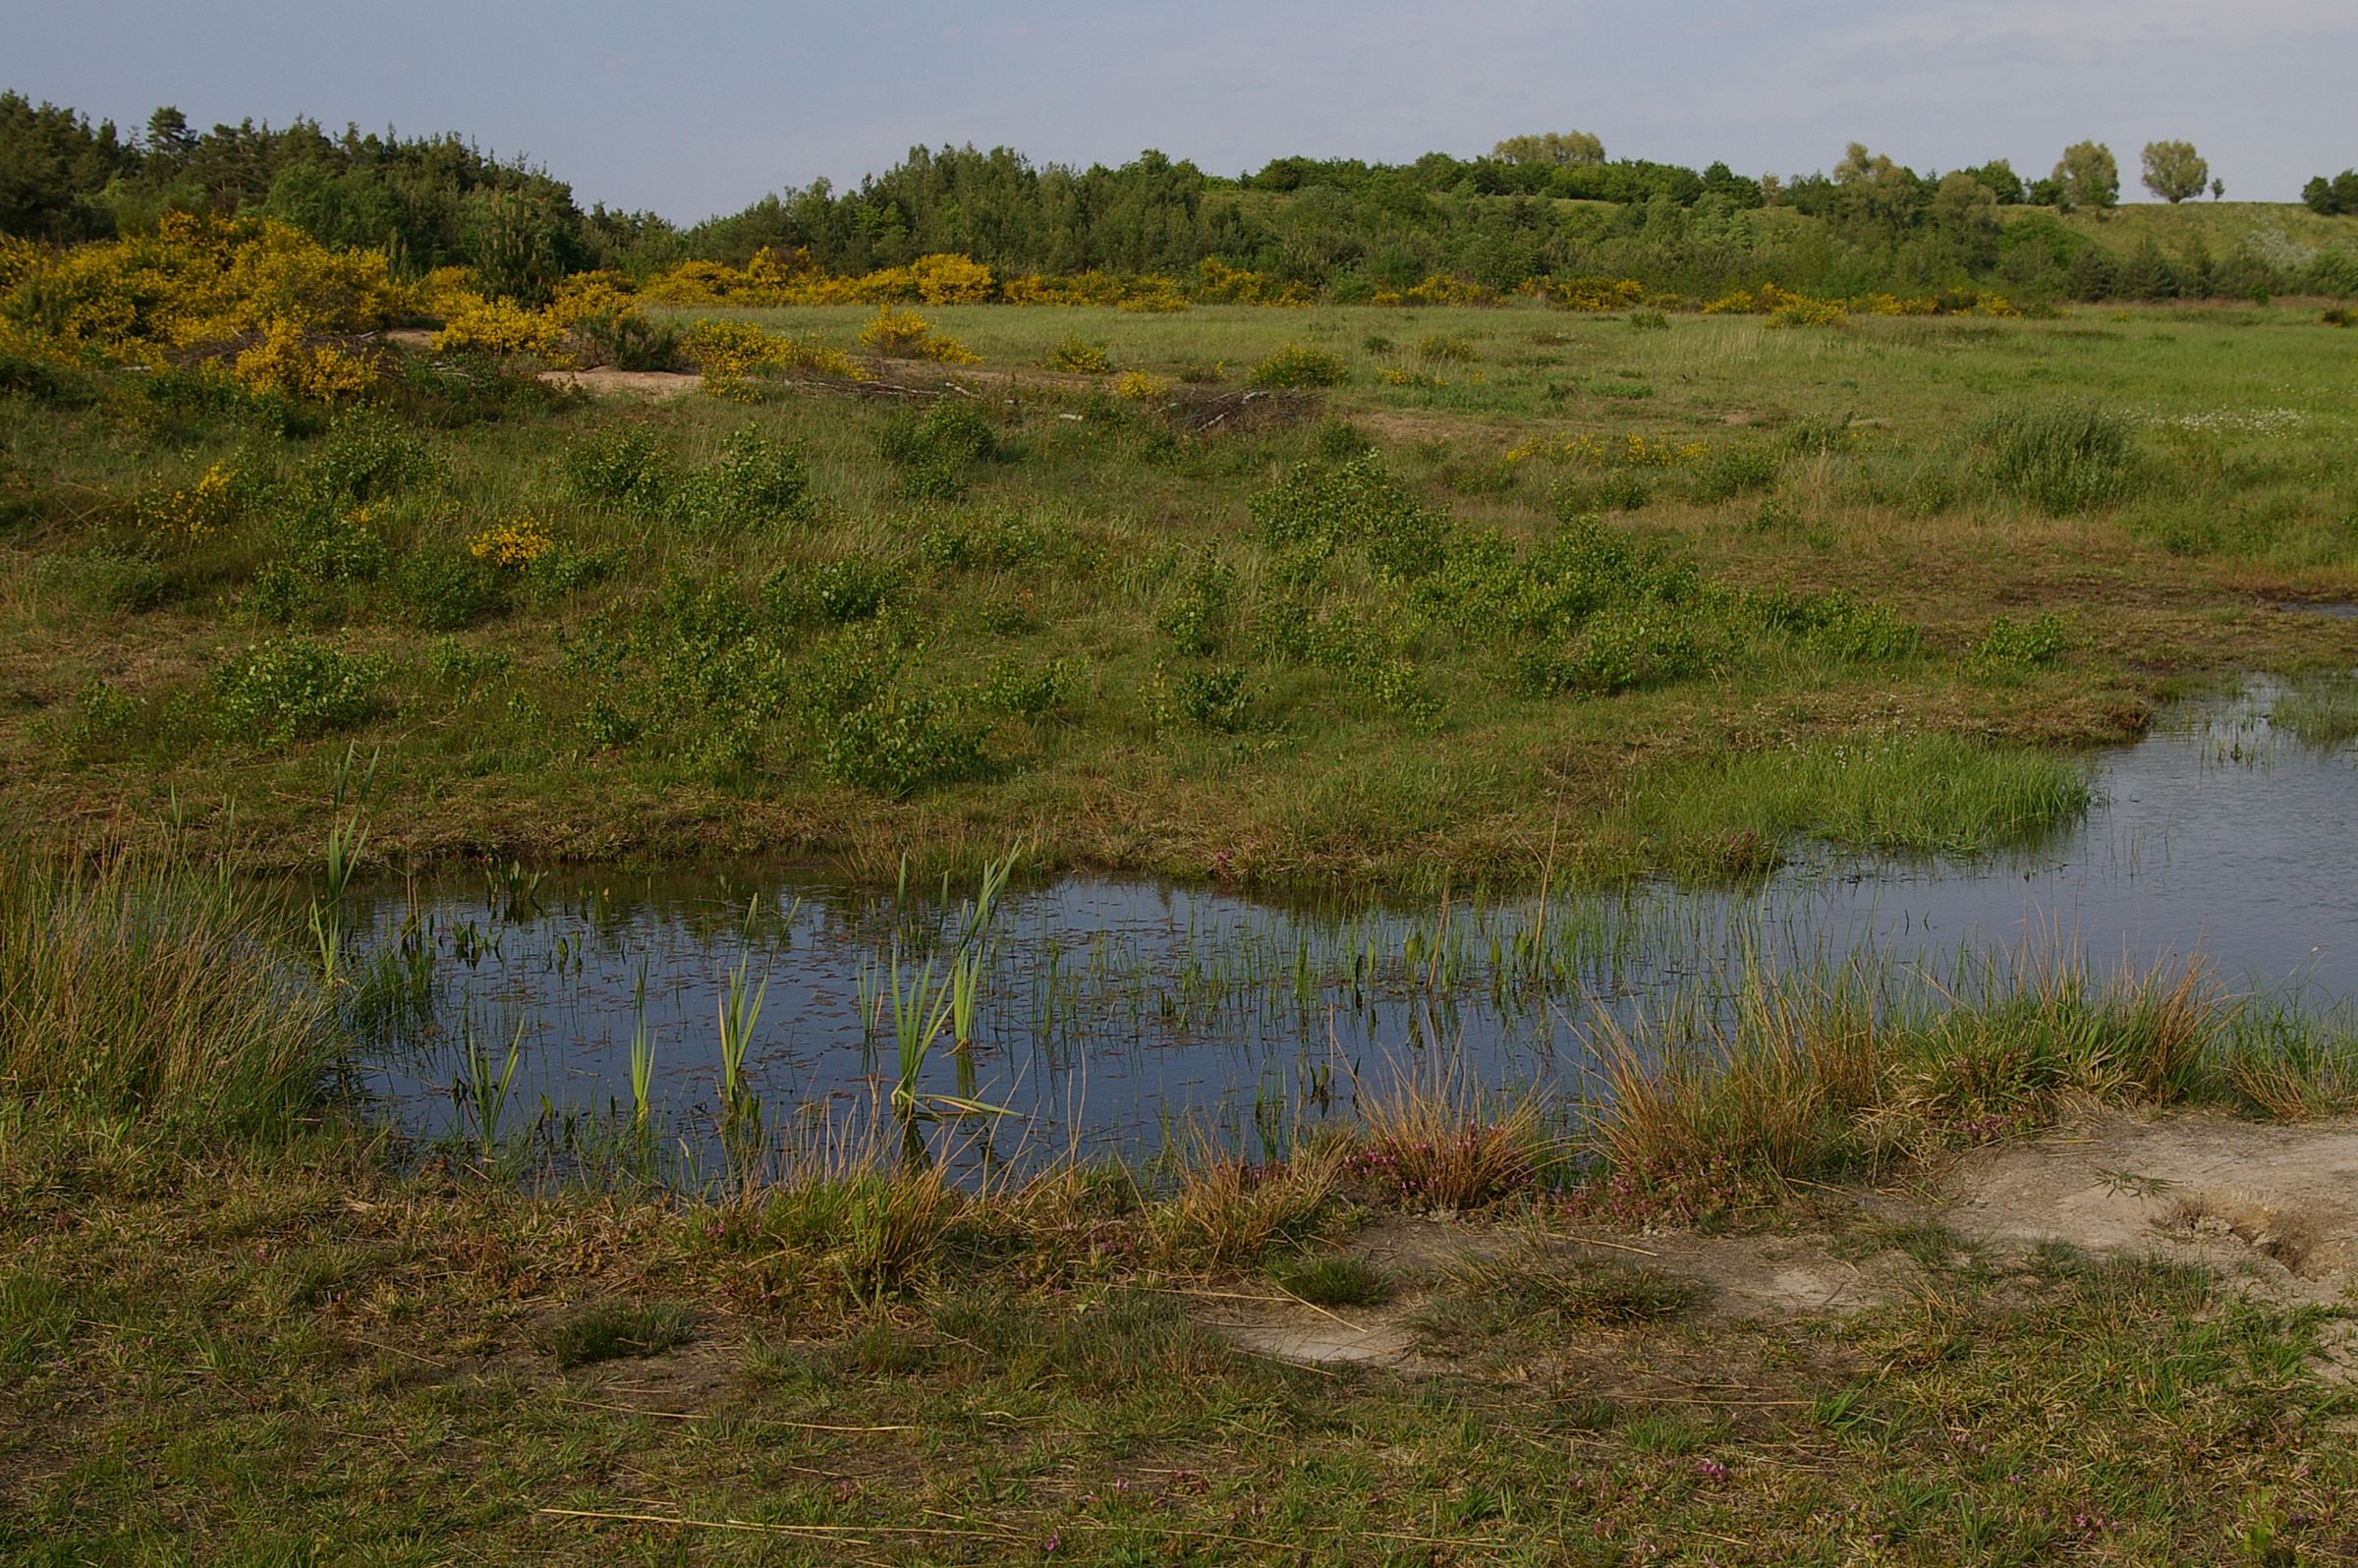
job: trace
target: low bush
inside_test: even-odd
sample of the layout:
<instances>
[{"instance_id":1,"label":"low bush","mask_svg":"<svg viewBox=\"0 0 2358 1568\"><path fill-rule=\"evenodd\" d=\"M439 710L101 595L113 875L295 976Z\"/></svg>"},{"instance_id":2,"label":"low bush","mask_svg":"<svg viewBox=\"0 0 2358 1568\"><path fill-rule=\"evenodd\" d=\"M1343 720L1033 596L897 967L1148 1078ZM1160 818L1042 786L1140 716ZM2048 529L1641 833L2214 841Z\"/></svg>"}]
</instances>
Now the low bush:
<instances>
[{"instance_id":1,"label":"low bush","mask_svg":"<svg viewBox=\"0 0 2358 1568\"><path fill-rule=\"evenodd\" d=\"M1297 344L1286 346L1254 365L1248 375L1248 382L1257 389L1307 389L1338 385L1348 379L1349 365L1342 358L1327 351Z\"/></svg>"},{"instance_id":2,"label":"low bush","mask_svg":"<svg viewBox=\"0 0 2358 1568\"><path fill-rule=\"evenodd\" d=\"M213 672L211 685L214 707L221 732L228 738L284 744L358 727L377 713L384 668L378 659L352 655L305 639L275 639L247 648Z\"/></svg>"}]
</instances>

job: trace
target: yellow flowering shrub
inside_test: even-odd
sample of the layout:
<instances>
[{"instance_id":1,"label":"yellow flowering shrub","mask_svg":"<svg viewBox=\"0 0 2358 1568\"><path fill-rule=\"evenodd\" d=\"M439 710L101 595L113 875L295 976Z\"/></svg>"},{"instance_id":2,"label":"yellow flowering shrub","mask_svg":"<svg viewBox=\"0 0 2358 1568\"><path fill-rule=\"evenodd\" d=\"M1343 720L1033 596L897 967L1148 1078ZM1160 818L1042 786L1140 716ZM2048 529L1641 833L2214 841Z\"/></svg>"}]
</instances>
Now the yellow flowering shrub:
<instances>
[{"instance_id":1,"label":"yellow flowering shrub","mask_svg":"<svg viewBox=\"0 0 2358 1568\"><path fill-rule=\"evenodd\" d=\"M373 366L340 341L380 330L415 305L412 293L392 278L386 257L378 252L332 252L291 227L253 218L222 220L170 212L152 235L82 246L52 254L10 250L4 314L26 324L58 356L94 354L121 364L158 367L179 363L218 361L232 377L251 389L331 400L364 389L374 376Z\"/></svg>"},{"instance_id":2,"label":"yellow flowering shrub","mask_svg":"<svg viewBox=\"0 0 2358 1568\"><path fill-rule=\"evenodd\" d=\"M1429 372L1403 368L1387 368L1377 371L1377 378L1384 384L1397 387L1433 389L1444 387L1448 384L1442 377Z\"/></svg>"},{"instance_id":3,"label":"yellow flowering shrub","mask_svg":"<svg viewBox=\"0 0 2358 1568\"><path fill-rule=\"evenodd\" d=\"M1200 261L1191 294L1198 303L1222 303L1283 307L1306 306L1314 302L1312 291L1298 280L1281 284L1267 274L1229 265L1212 256Z\"/></svg>"},{"instance_id":4,"label":"yellow flowering shrub","mask_svg":"<svg viewBox=\"0 0 2358 1568\"><path fill-rule=\"evenodd\" d=\"M1497 298L1495 291L1472 280L1453 275L1435 273L1404 291L1380 291L1374 296L1374 304L1392 306L1469 306L1494 304Z\"/></svg>"},{"instance_id":5,"label":"yellow flowering shrub","mask_svg":"<svg viewBox=\"0 0 2358 1568\"><path fill-rule=\"evenodd\" d=\"M1155 277L1141 281L1142 286L1125 295L1116 308L1125 311L1154 313L1174 313L1188 309L1190 301L1173 280Z\"/></svg>"},{"instance_id":6,"label":"yellow flowering shrub","mask_svg":"<svg viewBox=\"0 0 2358 1568\"><path fill-rule=\"evenodd\" d=\"M919 301L928 306L986 303L993 295L994 280L988 268L962 254L938 253L920 257L910 268Z\"/></svg>"},{"instance_id":7,"label":"yellow flowering shrub","mask_svg":"<svg viewBox=\"0 0 2358 1568\"><path fill-rule=\"evenodd\" d=\"M14 236L0 235L0 292L12 290L19 281L29 274L46 260L47 253L43 248L30 241Z\"/></svg>"},{"instance_id":8,"label":"yellow flowering shrub","mask_svg":"<svg viewBox=\"0 0 2358 1568\"><path fill-rule=\"evenodd\" d=\"M1585 276L1560 279L1548 276L1531 279L1525 286L1526 290L1551 305L1577 311L1602 312L1639 308L1647 303L1647 290L1637 280Z\"/></svg>"},{"instance_id":9,"label":"yellow flowering shrub","mask_svg":"<svg viewBox=\"0 0 2358 1568\"><path fill-rule=\"evenodd\" d=\"M433 335L430 346L435 353L470 352L500 356L521 354L553 355L563 342L564 326L551 311L532 309L506 298L488 299L469 293L445 318L443 327Z\"/></svg>"},{"instance_id":10,"label":"yellow flowering shrub","mask_svg":"<svg viewBox=\"0 0 2358 1568\"><path fill-rule=\"evenodd\" d=\"M1116 379L1114 389L1117 396L1134 401L1149 401L1166 396L1170 390L1170 384L1166 379L1136 369L1125 372Z\"/></svg>"},{"instance_id":11,"label":"yellow flowering shrub","mask_svg":"<svg viewBox=\"0 0 2358 1568\"><path fill-rule=\"evenodd\" d=\"M233 521L237 510L236 472L218 463L209 466L193 485L143 498L139 509L142 522L153 532L171 537L197 540L213 536Z\"/></svg>"},{"instance_id":12,"label":"yellow flowering shrub","mask_svg":"<svg viewBox=\"0 0 2358 1568\"><path fill-rule=\"evenodd\" d=\"M502 521L476 536L469 544L470 555L502 568L521 568L539 558L553 546L554 540L540 522L530 517Z\"/></svg>"},{"instance_id":13,"label":"yellow flowering shrub","mask_svg":"<svg viewBox=\"0 0 2358 1568\"><path fill-rule=\"evenodd\" d=\"M849 380L870 379L869 369L843 351L824 345L769 332L753 322L702 318L691 324L681 338L681 349L702 373L706 392L740 401L751 401L756 394L751 378L761 368L774 366L805 369Z\"/></svg>"},{"instance_id":14,"label":"yellow flowering shrub","mask_svg":"<svg viewBox=\"0 0 2358 1568\"><path fill-rule=\"evenodd\" d=\"M878 314L862 329L858 341L876 352L887 357L920 358L946 364L977 364L982 358L947 336L935 333L922 315L914 311L880 307Z\"/></svg>"},{"instance_id":15,"label":"yellow flowering shrub","mask_svg":"<svg viewBox=\"0 0 2358 1568\"><path fill-rule=\"evenodd\" d=\"M283 317L269 323L259 342L238 353L232 364L232 377L253 392L280 394L303 401L331 402L365 391L375 378L375 367L367 361L337 346L310 341L297 322Z\"/></svg>"}]
</instances>

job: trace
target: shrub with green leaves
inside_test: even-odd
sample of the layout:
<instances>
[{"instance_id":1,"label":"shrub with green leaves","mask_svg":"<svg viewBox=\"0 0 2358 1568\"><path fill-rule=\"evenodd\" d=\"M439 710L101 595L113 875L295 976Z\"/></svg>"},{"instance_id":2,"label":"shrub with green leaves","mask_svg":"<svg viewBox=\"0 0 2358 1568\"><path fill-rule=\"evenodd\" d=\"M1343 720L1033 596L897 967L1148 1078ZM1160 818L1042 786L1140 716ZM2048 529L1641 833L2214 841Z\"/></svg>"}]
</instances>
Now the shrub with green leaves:
<instances>
[{"instance_id":1,"label":"shrub with green leaves","mask_svg":"<svg viewBox=\"0 0 2358 1568\"><path fill-rule=\"evenodd\" d=\"M828 777L838 783L893 797L905 796L931 785L973 778L985 770L978 736L930 698L887 692L844 714L824 743L821 762Z\"/></svg>"},{"instance_id":2,"label":"shrub with green leaves","mask_svg":"<svg viewBox=\"0 0 2358 1568\"><path fill-rule=\"evenodd\" d=\"M2040 616L2026 624L2018 624L2004 616L1995 617L1970 654L1970 662L1980 670L1995 673L2017 672L2054 664L2068 647L2068 640L2060 618L2051 612Z\"/></svg>"},{"instance_id":3,"label":"shrub with green leaves","mask_svg":"<svg viewBox=\"0 0 2358 1568\"><path fill-rule=\"evenodd\" d=\"M1156 629L1171 639L1175 651L1186 657L1205 657L1216 651L1228 624L1233 572L1220 562L1206 558L1163 603L1155 618Z\"/></svg>"},{"instance_id":4,"label":"shrub with green leaves","mask_svg":"<svg viewBox=\"0 0 2358 1568\"><path fill-rule=\"evenodd\" d=\"M574 494L587 501L644 511L660 510L678 481L669 448L650 430L638 426L612 425L583 433L566 448L560 471Z\"/></svg>"},{"instance_id":5,"label":"shrub with green leaves","mask_svg":"<svg viewBox=\"0 0 2358 1568\"><path fill-rule=\"evenodd\" d=\"M1228 664L1169 672L1157 671L1150 714L1159 726L1180 725L1218 731L1234 731L1243 725L1250 702L1246 669Z\"/></svg>"},{"instance_id":6,"label":"shrub with green leaves","mask_svg":"<svg viewBox=\"0 0 2358 1568\"><path fill-rule=\"evenodd\" d=\"M1028 671L1009 656L996 660L971 699L976 708L1016 717L1036 718L1048 714L1063 704L1077 677L1076 660L1056 658Z\"/></svg>"},{"instance_id":7,"label":"shrub with green leaves","mask_svg":"<svg viewBox=\"0 0 2358 1568\"><path fill-rule=\"evenodd\" d=\"M1773 447L1747 444L1722 447L1712 452L1695 468L1691 490L1698 501L1716 501L1769 488L1776 483L1781 468L1781 457Z\"/></svg>"},{"instance_id":8,"label":"shrub with green leaves","mask_svg":"<svg viewBox=\"0 0 2358 1568\"><path fill-rule=\"evenodd\" d=\"M1993 411L1975 425L1974 438L1992 483L2003 493L2023 499L2051 514L2066 514L2105 505L2125 497L2136 485L2134 423L2128 417L2086 403L2044 406L2010 406Z\"/></svg>"},{"instance_id":9,"label":"shrub with green leaves","mask_svg":"<svg viewBox=\"0 0 2358 1568\"><path fill-rule=\"evenodd\" d=\"M392 497L424 484L439 473L439 464L423 441L381 410L363 405L337 418L307 470L308 489L330 502L361 504Z\"/></svg>"},{"instance_id":10,"label":"shrub with green leaves","mask_svg":"<svg viewBox=\"0 0 2358 1568\"><path fill-rule=\"evenodd\" d=\"M1883 662L1910 656L1921 647L1921 633L1882 605L1860 603L1837 589L1821 594L1799 595L1772 593L1752 596L1750 607L1763 624L1791 636L1798 643L1838 659L1855 662Z\"/></svg>"},{"instance_id":11,"label":"shrub with green leaves","mask_svg":"<svg viewBox=\"0 0 2358 1568\"><path fill-rule=\"evenodd\" d=\"M900 410L888 417L877 431L878 454L898 471L902 492L916 499L953 499L964 493L968 469L997 455L998 432L986 414L970 402L944 398L922 411Z\"/></svg>"},{"instance_id":12,"label":"shrub with green leaves","mask_svg":"<svg viewBox=\"0 0 2358 1568\"><path fill-rule=\"evenodd\" d=\"M497 570L458 548L428 547L413 552L402 560L393 575L393 592L409 623L424 631L449 632L467 629L504 611L508 607L507 586Z\"/></svg>"},{"instance_id":13,"label":"shrub with green leaves","mask_svg":"<svg viewBox=\"0 0 2358 1568\"><path fill-rule=\"evenodd\" d=\"M306 639L271 639L238 653L213 673L211 688L217 724L225 737L283 744L361 726L377 712L384 670L381 660L353 655Z\"/></svg>"},{"instance_id":14,"label":"shrub with green leaves","mask_svg":"<svg viewBox=\"0 0 2358 1568\"><path fill-rule=\"evenodd\" d=\"M1671 684L1701 674L1708 665L1690 621L1668 606L1656 603L1640 607L1612 607L1594 614L1567 647L1528 649L1517 663L1524 687L1538 693L1602 695Z\"/></svg>"},{"instance_id":15,"label":"shrub with green leaves","mask_svg":"<svg viewBox=\"0 0 2358 1568\"><path fill-rule=\"evenodd\" d=\"M1302 389L1339 385L1349 377L1349 365L1341 357L1330 352L1299 344L1289 344L1253 366L1247 379L1252 386L1263 389Z\"/></svg>"},{"instance_id":16,"label":"shrub with green leaves","mask_svg":"<svg viewBox=\"0 0 2358 1568\"><path fill-rule=\"evenodd\" d=\"M817 622L844 624L874 618L904 588L904 575L899 565L863 556L850 556L823 563L814 569L784 568L764 585L763 600L773 613L789 623Z\"/></svg>"},{"instance_id":17,"label":"shrub with green leaves","mask_svg":"<svg viewBox=\"0 0 2358 1568\"><path fill-rule=\"evenodd\" d=\"M746 533L809 520L814 508L808 466L801 452L789 443L764 436L758 428L749 426L734 432L726 441L716 463L691 476L679 488L676 515L685 526L707 536Z\"/></svg>"},{"instance_id":18,"label":"shrub with green leaves","mask_svg":"<svg viewBox=\"0 0 2358 1568\"><path fill-rule=\"evenodd\" d=\"M1289 576L1305 576L1341 551L1357 550L1379 576L1396 579L1420 578L1442 564L1452 526L1447 514L1421 505L1404 483L1371 453L1335 465L1308 462L1297 465L1280 483L1252 497L1250 507L1264 544L1283 559Z\"/></svg>"}]
</instances>

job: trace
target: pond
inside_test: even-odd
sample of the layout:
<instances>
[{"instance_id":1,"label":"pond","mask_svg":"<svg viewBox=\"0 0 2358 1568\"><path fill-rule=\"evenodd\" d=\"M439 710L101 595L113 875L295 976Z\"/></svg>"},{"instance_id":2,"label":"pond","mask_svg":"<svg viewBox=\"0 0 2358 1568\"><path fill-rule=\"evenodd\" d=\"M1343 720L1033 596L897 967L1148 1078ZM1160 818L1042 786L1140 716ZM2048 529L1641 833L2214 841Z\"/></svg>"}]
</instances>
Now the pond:
<instances>
[{"instance_id":1,"label":"pond","mask_svg":"<svg viewBox=\"0 0 2358 1568\"><path fill-rule=\"evenodd\" d=\"M2174 711L2143 740L2096 762L2096 800L2083 823L2035 850L1968 865L1807 857L1738 891L1645 884L1624 891L1422 907L1288 908L1200 887L1078 877L1006 891L965 950L980 956L969 1049L935 1048L909 1080L912 1091L1010 1111L955 1118L974 1144L1154 1151L1181 1126L1207 1126L1246 1153L1279 1146L1296 1123L1348 1112L1354 1087L1406 1071L1442 1071L1577 1104L1590 1091L1598 1018L1708 1026L1750 971L1831 971L1857 959L1937 982L2028 953L2142 966L2201 954L2227 981L2329 1007L2358 996L2358 752L2341 708L2263 683ZM722 1015L735 978L744 1055L738 1095L770 1129L872 1106L899 1079L891 993L897 954L904 990L930 960L941 986L973 914L971 887L864 891L805 879L597 875L540 880L524 873L431 884L375 897L359 914L374 961L361 1088L417 1138L479 1137L484 1104L455 1087L515 1071L498 1121L507 1132L617 1128L632 1118L634 1039L647 1058L648 1121L683 1180L714 1170L723 1116Z\"/></svg>"}]
</instances>

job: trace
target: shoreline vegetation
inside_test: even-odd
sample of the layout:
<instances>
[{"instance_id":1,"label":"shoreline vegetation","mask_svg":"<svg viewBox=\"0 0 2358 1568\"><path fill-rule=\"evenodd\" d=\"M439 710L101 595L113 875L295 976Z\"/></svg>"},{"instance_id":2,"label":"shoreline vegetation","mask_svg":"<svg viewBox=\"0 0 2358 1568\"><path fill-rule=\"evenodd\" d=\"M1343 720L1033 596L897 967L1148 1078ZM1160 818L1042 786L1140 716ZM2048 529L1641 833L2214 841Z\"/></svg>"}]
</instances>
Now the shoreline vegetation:
<instances>
[{"instance_id":1,"label":"shoreline vegetation","mask_svg":"<svg viewBox=\"0 0 2358 1568\"><path fill-rule=\"evenodd\" d=\"M713 1023L723 1180L666 1187L644 1109L602 1133L599 1159L552 1160L514 1086L521 1036L466 1022L459 1132L408 1147L350 1092L372 964L345 913L363 880L474 862L523 898L555 864L802 861L860 886L976 884L974 926L1024 863L1306 895L1459 900L1656 879L1744 888L1793 857L1983 858L2038 846L2088 810L2091 748L2133 740L2163 700L2255 670L2281 677L2287 742L2331 753L2358 736L2352 635L2358 557L2345 218L2318 209L2032 212L1871 158L1772 208L1762 183L1617 163L1614 201L1577 199L1508 161L1281 169L1219 186L1167 161L1078 173L929 154L857 194L801 193L683 238L450 144L155 125L137 148L11 97L0 120L73 142L60 184L0 251L0 1553L28 1563L364 1561L1591 1563L2330 1562L2358 1554L2346 1277L2292 1220L2215 1215L2133 1163L2091 1177L2154 1206L2134 1233L2248 1243L2239 1274L2108 1243L2029 1245L1971 1229L1946 1181L2102 1118L2338 1137L2358 1099L2350 1019L2226 991L2195 963L2105 976L2065 948L2003 953L1948 991L1873 964L1734 975L1712 1006L1587 1037L1605 1072L1591 1106L1544 1104L1474 1084L1437 1042L1350 1088L1353 1115L1257 1153L1184 1127L1156 1158L1041 1157L980 1174L946 1156L992 1107L926 1075L974 1008L972 946L892 955L892 1066L864 1109L760 1107L742 1085L767 986L741 964ZM938 240L954 186L997 169L1016 213L1059 181L1096 193L1069 266ZM1372 1363L1297 1354L1239 1322L1392 1334ZM590 393L607 370L662 376L665 399ZM199 172L242 147L268 178L207 186Z\"/></svg>"},{"instance_id":2,"label":"shoreline vegetation","mask_svg":"<svg viewBox=\"0 0 2358 1568\"><path fill-rule=\"evenodd\" d=\"M2102 977L2062 953L2019 953L1988 989L1891 1006L1888 975L1749 976L1725 1026L1692 1041L1639 1031L1600 1041L1607 1091L1575 1136L1548 1107L1481 1091L1432 1050L1275 1158L1250 1161L1202 1135L1140 1166L1075 1156L958 1179L891 1110L779 1123L738 1148L746 1178L694 1201L630 1185L533 1182L530 1137L400 1153L328 1087L354 1041L283 915L208 860L145 851L63 866L19 852L0 875L1 1354L13 1369L0 1432L7 1541L29 1561L127 1560L167 1537L265 1558L301 1540L396 1561L591 1550L824 1562L851 1540L876 1561L1366 1560L1455 1561L1465 1552L1603 1561L1740 1539L1738 1561L1843 1560L1871 1541L2026 1562L2068 1541L2201 1558L2257 1538L2330 1553L2351 1540L2343 1391L2316 1370L2338 1313L2246 1297L2196 1267L2046 1250L2016 1259L1900 1207L1954 1159L2105 1108L2303 1120L2358 1104L2358 1036L2332 1022L2225 992L2195 964ZM1656 1260L1694 1247L1813 1247L1904 1290L1834 1316L1724 1316L1708 1276ZM1413 1359L1404 1371L1272 1360L1220 1324L1238 1303L1361 1328L1399 1296Z\"/></svg>"}]
</instances>

